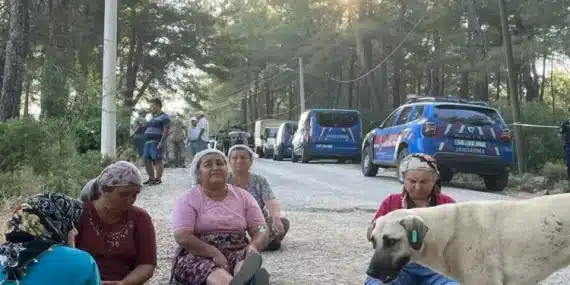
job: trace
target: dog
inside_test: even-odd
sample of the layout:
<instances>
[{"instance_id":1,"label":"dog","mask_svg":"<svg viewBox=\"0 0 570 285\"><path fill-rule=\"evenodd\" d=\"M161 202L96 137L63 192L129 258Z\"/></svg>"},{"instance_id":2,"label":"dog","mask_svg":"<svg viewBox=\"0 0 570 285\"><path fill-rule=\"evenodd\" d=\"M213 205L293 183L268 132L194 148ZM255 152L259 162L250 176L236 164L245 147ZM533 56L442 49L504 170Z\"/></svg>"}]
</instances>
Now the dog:
<instances>
[{"instance_id":1,"label":"dog","mask_svg":"<svg viewBox=\"0 0 570 285\"><path fill-rule=\"evenodd\" d=\"M405 265L409 262L419 263L458 281L461 285L535 285L556 271L570 265L570 193L523 200L482 201L440 205L434 207L396 210L375 220L368 228L367 239L373 244L374 252L366 274L385 283L394 280Z\"/></svg>"}]
</instances>

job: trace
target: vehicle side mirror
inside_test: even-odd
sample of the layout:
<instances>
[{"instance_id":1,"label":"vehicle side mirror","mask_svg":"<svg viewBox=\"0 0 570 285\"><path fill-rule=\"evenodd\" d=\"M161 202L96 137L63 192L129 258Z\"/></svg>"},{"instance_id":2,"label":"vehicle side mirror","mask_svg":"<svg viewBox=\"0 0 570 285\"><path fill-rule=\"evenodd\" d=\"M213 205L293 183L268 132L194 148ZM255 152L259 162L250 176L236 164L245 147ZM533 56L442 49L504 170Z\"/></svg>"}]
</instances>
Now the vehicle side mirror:
<instances>
[{"instance_id":1,"label":"vehicle side mirror","mask_svg":"<svg viewBox=\"0 0 570 285\"><path fill-rule=\"evenodd\" d=\"M371 121L370 124L370 129L381 128L382 128L382 122L380 121Z\"/></svg>"}]
</instances>

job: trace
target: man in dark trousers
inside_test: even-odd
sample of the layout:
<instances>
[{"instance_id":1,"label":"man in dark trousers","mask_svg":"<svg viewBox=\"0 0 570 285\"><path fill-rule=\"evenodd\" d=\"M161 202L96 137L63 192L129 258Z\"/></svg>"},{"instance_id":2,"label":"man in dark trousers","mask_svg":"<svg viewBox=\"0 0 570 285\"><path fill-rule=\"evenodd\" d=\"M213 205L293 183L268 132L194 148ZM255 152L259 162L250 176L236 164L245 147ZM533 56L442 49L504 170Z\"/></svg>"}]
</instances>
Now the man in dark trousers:
<instances>
[{"instance_id":1,"label":"man in dark trousers","mask_svg":"<svg viewBox=\"0 0 570 285\"><path fill-rule=\"evenodd\" d=\"M565 157L567 168L567 173L569 182L570 184L570 120L567 119L562 122L560 126L558 131L560 136L562 136L564 141L563 150L564 148ZM568 111L570 114L570 108L569 106Z\"/></svg>"}]
</instances>

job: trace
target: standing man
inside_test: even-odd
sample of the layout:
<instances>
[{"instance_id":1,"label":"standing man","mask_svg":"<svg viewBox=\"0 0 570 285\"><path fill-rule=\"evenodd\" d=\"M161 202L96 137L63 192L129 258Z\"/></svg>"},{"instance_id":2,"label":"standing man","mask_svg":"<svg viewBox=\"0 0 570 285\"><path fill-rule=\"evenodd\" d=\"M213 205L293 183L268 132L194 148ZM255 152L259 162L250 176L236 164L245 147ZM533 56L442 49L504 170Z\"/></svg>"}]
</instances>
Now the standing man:
<instances>
[{"instance_id":1,"label":"standing man","mask_svg":"<svg viewBox=\"0 0 570 285\"><path fill-rule=\"evenodd\" d=\"M169 160L168 161L168 165L172 164L175 168L184 168L184 155L185 151L184 141L186 138L185 129L183 125L183 121L179 117L178 115L174 116L174 114L171 118L171 125L168 136L168 142L167 151Z\"/></svg>"},{"instance_id":2,"label":"standing man","mask_svg":"<svg viewBox=\"0 0 570 285\"><path fill-rule=\"evenodd\" d=\"M197 116L198 120L197 127L200 128L200 133L197 145L196 153L199 152L208 148L209 138L209 124L207 120L203 111L199 111L198 113L197 111Z\"/></svg>"},{"instance_id":3,"label":"standing man","mask_svg":"<svg viewBox=\"0 0 570 285\"><path fill-rule=\"evenodd\" d=\"M142 184L155 185L162 183L161 179L164 170L163 157L164 150L168 136L168 132L170 125L170 120L167 114L162 111L162 101L158 98L150 99L150 108L149 110L152 115L152 117L148 123L145 133L144 158L146 171L149 178Z\"/></svg>"},{"instance_id":4,"label":"standing man","mask_svg":"<svg viewBox=\"0 0 570 285\"><path fill-rule=\"evenodd\" d=\"M558 131L559 135L563 137L564 143L563 147L565 155L565 157L567 168L567 180L568 178L570 184L570 120L567 119L562 122L560 126ZM570 114L570 108L569 106L568 111Z\"/></svg>"},{"instance_id":5,"label":"standing man","mask_svg":"<svg viewBox=\"0 0 570 285\"><path fill-rule=\"evenodd\" d=\"M196 154L197 144L198 141L200 137L201 129L197 127L197 123L198 121L196 117L192 117L190 120L190 125L188 129L188 132L187 145L189 149L189 152L192 158Z\"/></svg>"}]
</instances>

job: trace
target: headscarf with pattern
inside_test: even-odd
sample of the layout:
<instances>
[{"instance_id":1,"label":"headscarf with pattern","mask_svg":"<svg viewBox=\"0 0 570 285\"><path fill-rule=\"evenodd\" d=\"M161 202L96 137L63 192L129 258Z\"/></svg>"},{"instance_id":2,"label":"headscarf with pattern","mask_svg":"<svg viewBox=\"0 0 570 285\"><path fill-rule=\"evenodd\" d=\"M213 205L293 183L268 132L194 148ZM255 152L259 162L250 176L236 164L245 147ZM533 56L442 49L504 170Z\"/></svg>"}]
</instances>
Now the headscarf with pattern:
<instances>
[{"instance_id":1,"label":"headscarf with pattern","mask_svg":"<svg viewBox=\"0 0 570 285\"><path fill-rule=\"evenodd\" d=\"M7 223L7 230L5 236L6 242L0 245L0 263L7 276L6 280L15 281L21 278L27 265L32 262L36 262L39 255L49 250L55 245L62 245L66 243L68 238L68 233L78 225L83 209L83 203L66 195L59 193L42 193L27 198L14 210L12 216Z\"/></svg>"},{"instance_id":2,"label":"headscarf with pattern","mask_svg":"<svg viewBox=\"0 0 570 285\"><path fill-rule=\"evenodd\" d=\"M408 171L415 170L421 170L433 172L436 176L436 182L434 186L432 191L429 196L429 206L437 206L437 196L441 191L441 185L442 185L437 165L437 161L431 156L426 154L420 153L415 153L407 156L403 159L400 163L399 169L401 177L405 177L405 175ZM409 196L407 190L403 188L402 208L415 208L416 206L412 199Z\"/></svg>"},{"instance_id":3,"label":"headscarf with pattern","mask_svg":"<svg viewBox=\"0 0 570 285\"><path fill-rule=\"evenodd\" d=\"M115 187L135 185L142 186L142 175L135 165L126 161L119 161L106 167L97 178L90 180L84 187L81 193L81 200L86 201L90 201L97 200L100 196L104 186Z\"/></svg>"}]
</instances>

